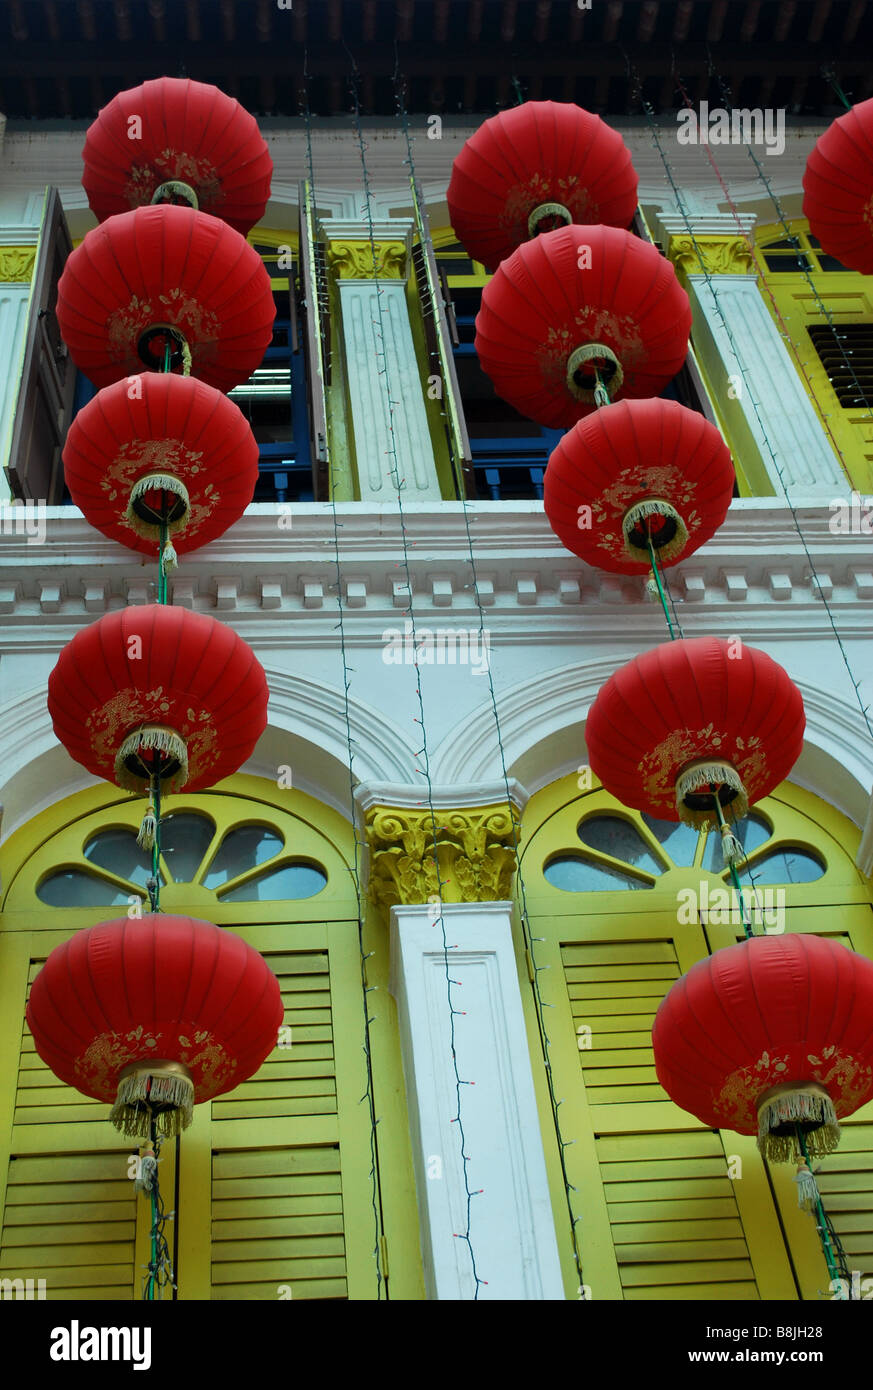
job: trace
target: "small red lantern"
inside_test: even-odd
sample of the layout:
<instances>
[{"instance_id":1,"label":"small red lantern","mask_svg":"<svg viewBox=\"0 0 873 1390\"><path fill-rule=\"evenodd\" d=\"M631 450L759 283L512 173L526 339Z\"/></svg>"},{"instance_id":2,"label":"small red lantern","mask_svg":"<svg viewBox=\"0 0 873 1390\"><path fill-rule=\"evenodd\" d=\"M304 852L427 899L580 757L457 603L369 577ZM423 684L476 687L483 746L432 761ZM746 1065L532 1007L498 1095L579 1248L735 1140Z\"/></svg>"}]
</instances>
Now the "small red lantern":
<instances>
[{"instance_id":1,"label":"small red lantern","mask_svg":"<svg viewBox=\"0 0 873 1390\"><path fill-rule=\"evenodd\" d=\"M216 389L192 378L171 374L145 373L104 388L77 414L70 427L63 453L65 479L73 500L91 524L110 537L135 550L153 554L160 541L162 515L177 552L189 551L218 537L241 516L251 500L258 477L258 447L248 422L234 403Z\"/></svg>"},{"instance_id":2,"label":"small red lantern","mask_svg":"<svg viewBox=\"0 0 873 1390\"><path fill-rule=\"evenodd\" d=\"M579 422L560 440L549 460L544 483L544 507L551 526L566 548L599 569L637 574L647 571L650 563L647 545L649 534L659 563L670 566L694 551L715 533L727 514L733 492L734 472L729 452L718 430L700 414L673 401L656 398L624 401L601 409Z\"/></svg>"},{"instance_id":3,"label":"small red lantern","mask_svg":"<svg viewBox=\"0 0 873 1390\"><path fill-rule=\"evenodd\" d=\"M778 1162L801 1158L798 1128L810 1156L826 1155L838 1145L839 1121L873 1098L873 963L836 941L812 935L787 934L759 937L720 950L696 964L673 985L658 1009L652 1032L657 1078L674 1102L712 1128L725 1127L742 1134L758 1134L762 1153Z\"/></svg>"},{"instance_id":4,"label":"small red lantern","mask_svg":"<svg viewBox=\"0 0 873 1390\"><path fill-rule=\"evenodd\" d=\"M834 121L818 140L808 158L803 180L804 195L803 214L809 221L810 232L819 240L823 249L848 268L866 275L873 274L873 97L855 106Z\"/></svg>"},{"instance_id":5,"label":"small red lantern","mask_svg":"<svg viewBox=\"0 0 873 1390\"><path fill-rule=\"evenodd\" d=\"M271 340L275 309L269 278L260 257L237 232L218 219L181 207L165 205L138 209L112 218L89 232L68 260L58 288L57 316L61 334L77 365L98 388L149 368L161 371L168 357L171 370L186 370L224 392L245 381L260 364Z\"/></svg>"},{"instance_id":6,"label":"small red lantern","mask_svg":"<svg viewBox=\"0 0 873 1390\"><path fill-rule=\"evenodd\" d=\"M156 604L130 607L107 615L77 633L62 651L49 680L48 707L56 734L72 757L95 775L134 791L147 792L156 777L166 792L203 790L235 772L247 760L266 725L268 692L264 671L248 645L223 623L186 609Z\"/></svg>"},{"instance_id":7,"label":"small red lantern","mask_svg":"<svg viewBox=\"0 0 873 1390\"><path fill-rule=\"evenodd\" d=\"M38 1054L60 1080L88 1096L113 1104L110 1119L123 1134L149 1137L152 1120L160 1134L177 1134L191 1123L193 1106L230 1091L255 1073L275 1046L284 1012L278 981L260 954L234 933L190 917L150 914L137 919L120 918L78 932L52 951L32 985L26 1016Z\"/></svg>"},{"instance_id":8,"label":"small red lantern","mask_svg":"<svg viewBox=\"0 0 873 1390\"><path fill-rule=\"evenodd\" d=\"M91 207L99 221L149 203L178 202L219 217L244 236L263 216L270 193L272 161L253 117L238 102L210 84L164 77L117 94L88 129L83 155L83 183Z\"/></svg>"},{"instance_id":9,"label":"small red lantern","mask_svg":"<svg viewBox=\"0 0 873 1390\"><path fill-rule=\"evenodd\" d=\"M587 718L586 737L590 765L608 791L626 806L645 811L658 818L700 826L716 824L715 793L732 820L742 819L750 804L769 794L789 773L801 752L805 720L801 694L784 670L765 653L736 641L704 637L667 642L647 651L618 670L600 690Z\"/></svg>"},{"instance_id":10,"label":"small red lantern","mask_svg":"<svg viewBox=\"0 0 873 1390\"><path fill-rule=\"evenodd\" d=\"M522 243L541 233L570 223L611 225L628 228L637 206L637 181L629 151L620 135L595 115L575 105L544 101L525 103L489 118L465 143L454 162L447 196L451 225L470 256L492 271Z\"/></svg>"},{"instance_id":11,"label":"small red lantern","mask_svg":"<svg viewBox=\"0 0 873 1390\"><path fill-rule=\"evenodd\" d=\"M475 352L499 395L523 414L551 428L568 427L595 408L596 374L605 384L611 398L657 396L684 363L692 320L688 297L679 284L672 266L652 244L621 230L602 226L572 226L546 233L519 248L500 267L484 290L476 325Z\"/></svg>"}]
</instances>

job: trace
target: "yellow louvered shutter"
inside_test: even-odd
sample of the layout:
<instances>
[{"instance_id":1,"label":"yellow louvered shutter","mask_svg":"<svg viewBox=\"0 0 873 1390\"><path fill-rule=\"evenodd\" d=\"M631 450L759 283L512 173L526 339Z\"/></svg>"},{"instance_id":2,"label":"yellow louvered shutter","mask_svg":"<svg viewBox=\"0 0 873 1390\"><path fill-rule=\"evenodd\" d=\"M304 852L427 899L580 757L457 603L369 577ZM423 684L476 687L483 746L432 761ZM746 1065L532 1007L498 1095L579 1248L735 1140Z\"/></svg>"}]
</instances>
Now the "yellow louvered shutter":
<instances>
[{"instance_id":1,"label":"yellow louvered shutter","mask_svg":"<svg viewBox=\"0 0 873 1390\"><path fill-rule=\"evenodd\" d=\"M48 1155L14 1154L9 1158L0 1250L0 1279L45 1280L45 1299L129 1300L136 1296L135 1242L137 1223L137 1206L132 1182L126 1176L127 1152L123 1150L96 1154L54 1153Z\"/></svg>"}]
</instances>

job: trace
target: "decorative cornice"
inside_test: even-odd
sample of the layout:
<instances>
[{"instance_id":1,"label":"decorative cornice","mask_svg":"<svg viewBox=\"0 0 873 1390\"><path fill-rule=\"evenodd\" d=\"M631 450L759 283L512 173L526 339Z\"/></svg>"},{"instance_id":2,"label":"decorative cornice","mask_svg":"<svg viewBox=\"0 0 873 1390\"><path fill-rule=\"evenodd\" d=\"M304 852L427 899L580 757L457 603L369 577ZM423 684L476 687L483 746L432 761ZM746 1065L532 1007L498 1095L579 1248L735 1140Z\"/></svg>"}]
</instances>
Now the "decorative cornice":
<instances>
[{"instance_id":1,"label":"decorative cornice","mask_svg":"<svg viewBox=\"0 0 873 1390\"><path fill-rule=\"evenodd\" d=\"M14 246L0 245L0 283L27 283L31 282L36 253L36 246Z\"/></svg>"},{"instance_id":2,"label":"decorative cornice","mask_svg":"<svg viewBox=\"0 0 873 1390\"><path fill-rule=\"evenodd\" d=\"M405 242L399 240L377 241L371 245L370 240L338 240L332 239L328 241L326 255L328 265L337 279L355 280L390 279L403 280L406 276L407 254Z\"/></svg>"},{"instance_id":3,"label":"decorative cornice","mask_svg":"<svg viewBox=\"0 0 873 1390\"><path fill-rule=\"evenodd\" d=\"M369 852L369 896L379 906L423 904L431 900L468 903L503 900L510 897L515 869L519 823L517 809L505 801L485 806L448 809L372 806L365 814L365 830Z\"/></svg>"}]
</instances>

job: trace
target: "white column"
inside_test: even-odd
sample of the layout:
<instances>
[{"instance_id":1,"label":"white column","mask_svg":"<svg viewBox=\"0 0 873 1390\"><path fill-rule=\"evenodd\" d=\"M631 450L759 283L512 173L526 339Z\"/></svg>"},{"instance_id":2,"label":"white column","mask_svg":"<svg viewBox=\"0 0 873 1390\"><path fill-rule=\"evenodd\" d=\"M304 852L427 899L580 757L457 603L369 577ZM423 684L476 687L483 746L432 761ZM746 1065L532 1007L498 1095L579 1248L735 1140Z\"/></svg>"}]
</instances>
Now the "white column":
<instances>
[{"instance_id":1,"label":"white column","mask_svg":"<svg viewBox=\"0 0 873 1390\"><path fill-rule=\"evenodd\" d=\"M0 500L10 499L11 493L4 469L9 464L9 448L20 383L21 368L28 317L31 285L27 283L0 283Z\"/></svg>"},{"instance_id":2,"label":"white column","mask_svg":"<svg viewBox=\"0 0 873 1390\"><path fill-rule=\"evenodd\" d=\"M817 417L797 369L764 302L755 275L728 274L705 276L696 274L687 277L696 333L708 332L723 363L726 377L738 374L737 356L746 374L740 376L736 402L778 498L785 498L773 460L774 454L792 501L821 498L824 502L844 493L849 485Z\"/></svg>"},{"instance_id":3,"label":"white column","mask_svg":"<svg viewBox=\"0 0 873 1390\"><path fill-rule=\"evenodd\" d=\"M401 481L404 499L413 501L440 500L441 495L424 401L424 384L419 370L409 321L405 284L397 280L339 279L344 351L361 501L392 501L397 493L392 472L396 455L397 479ZM388 392L392 401L393 447L389 429Z\"/></svg>"},{"instance_id":4,"label":"white column","mask_svg":"<svg viewBox=\"0 0 873 1390\"><path fill-rule=\"evenodd\" d=\"M459 983L453 991L455 1043L458 1073L465 1084L460 1087L460 1111L467 1155L467 1182L471 1190L470 1237L480 1280L479 1301L565 1299L511 931L509 901L444 905L440 924L429 905L391 908L392 992L397 1001L417 1189L426 1285L429 1299L470 1300L476 1291L469 1248L458 1235L466 1230L467 1199L457 1113L456 1077L451 1052L451 1018L446 976Z\"/></svg>"}]
</instances>

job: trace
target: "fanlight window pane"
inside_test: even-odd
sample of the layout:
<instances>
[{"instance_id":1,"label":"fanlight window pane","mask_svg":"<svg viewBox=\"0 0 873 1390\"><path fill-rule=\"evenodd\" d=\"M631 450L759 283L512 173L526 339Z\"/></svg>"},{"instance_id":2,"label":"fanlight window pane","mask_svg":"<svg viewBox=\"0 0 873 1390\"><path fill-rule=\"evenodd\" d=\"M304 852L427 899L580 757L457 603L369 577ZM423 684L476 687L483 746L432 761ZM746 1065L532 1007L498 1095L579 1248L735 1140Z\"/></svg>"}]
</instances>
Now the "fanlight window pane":
<instances>
[{"instance_id":1,"label":"fanlight window pane","mask_svg":"<svg viewBox=\"0 0 873 1390\"><path fill-rule=\"evenodd\" d=\"M650 889L653 885L616 870L576 856L563 856L551 860L543 869L544 876L551 885L565 892Z\"/></svg>"},{"instance_id":2,"label":"fanlight window pane","mask_svg":"<svg viewBox=\"0 0 873 1390\"><path fill-rule=\"evenodd\" d=\"M797 847L788 846L780 849L775 849L754 864L751 871L751 876L756 884L770 885L812 882L822 877L825 871L825 865L811 854Z\"/></svg>"},{"instance_id":3,"label":"fanlight window pane","mask_svg":"<svg viewBox=\"0 0 873 1390\"><path fill-rule=\"evenodd\" d=\"M664 871L664 865L652 855L636 828L629 822L619 816L594 816L578 826L578 837L589 847L657 875Z\"/></svg>"},{"instance_id":4,"label":"fanlight window pane","mask_svg":"<svg viewBox=\"0 0 873 1390\"><path fill-rule=\"evenodd\" d=\"M224 837L210 868L203 880L204 887L215 888L251 869L275 857L284 847L283 838L268 826L253 824L235 828ZM242 901L255 899L238 899ZM278 897L286 896L280 893Z\"/></svg>"},{"instance_id":5,"label":"fanlight window pane","mask_svg":"<svg viewBox=\"0 0 873 1390\"><path fill-rule=\"evenodd\" d=\"M214 835L214 823L204 816L191 813L176 813L161 818L161 850L174 882L192 882Z\"/></svg>"},{"instance_id":6,"label":"fanlight window pane","mask_svg":"<svg viewBox=\"0 0 873 1390\"><path fill-rule=\"evenodd\" d=\"M749 855L767 841L772 833L771 827L763 817L752 813L731 826L731 830L743 846L745 853ZM716 829L712 829L708 837L702 867L710 872L721 874L724 869L720 832ZM785 882L785 879L772 880L772 882Z\"/></svg>"},{"instance_id":7,"label":"fanlight window pane","mask_svg":"<svg viewBox=\"0 0 873 1390\"><path fill-rule=\"evenodd\" d=\"M84 848L84 857L94 864L143 887L152 871L152 855L137 844L136 834L130 829L112 829L99 832Z\"/></svg>"},{"instance_id":8,"label":"fanlight window pane","mask_svg":"<svg viewBox=\"0 0 873 1390\"><path fill-rule=\"evenodd\" d=\"M128 905L128 895L114 885L85 871L71 869L56 872L44 880L37 889L38 898L49 905L60 907L111 906Z\"/></svg>"},{"instance_id":9,"label":"fanlight window pane","mask_svg":"<svg viewBox=\"0 0 873 1390\"><path fill-rule=\"evenodd\" d=\"M647 827L667 851L674 864L681 866L692 866L699 836L696 829L682 822L675 822L659 819L642 812L642 818Z\"/></svg>"},{"instance_id":10,"label":"fanlight window pane","mask_svg":"<svg viewBox=\"0 0 873 1390\"><path fill-rule=\"evenodd\" d=\"M221 902L277 901L309 898L320 892L327 883L327 875L317 866L300 863L292 863L256 876L243 885L221 895Z\"/></svg>"}]
</instances>

